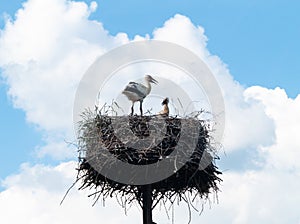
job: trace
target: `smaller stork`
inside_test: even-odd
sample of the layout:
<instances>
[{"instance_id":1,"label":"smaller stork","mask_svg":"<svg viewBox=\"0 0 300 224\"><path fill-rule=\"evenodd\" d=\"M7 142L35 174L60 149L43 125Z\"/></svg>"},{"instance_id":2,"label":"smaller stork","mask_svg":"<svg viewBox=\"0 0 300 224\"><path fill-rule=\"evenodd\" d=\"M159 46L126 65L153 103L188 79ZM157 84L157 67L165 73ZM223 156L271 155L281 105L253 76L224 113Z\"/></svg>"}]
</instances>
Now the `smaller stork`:
<instances>
[{"instance_id":1,"label":"smaller stork","mask_svg":"<svg viewBox=\"0 0 300 224\"><path fill-rule=\"evenodd\" d=\"M160 115L164 117L168 117L169 115L169 109L168 105L169 101L168 97L166 98L162 101L163 109L163 110L158 113Z\"/></svg>"},{"instance_id":2,"label":"smaller stork","mask_svg":"<svg viewBox=\"0 0 300 224\"><path fill-rule=\"evenodd\" d=\"M140 112L142 117L143 113L142 104L145 97L150 93L151 89L151 83L157 84L159 82L157 81L149 75L146 75L145 78L146 85L140 84L142 83L131 82L126 86L122 93L131 101L132 101L131 114L132 116L134 112L134 103L138 101L140 102Z\"/></svg>"}]
</instances>

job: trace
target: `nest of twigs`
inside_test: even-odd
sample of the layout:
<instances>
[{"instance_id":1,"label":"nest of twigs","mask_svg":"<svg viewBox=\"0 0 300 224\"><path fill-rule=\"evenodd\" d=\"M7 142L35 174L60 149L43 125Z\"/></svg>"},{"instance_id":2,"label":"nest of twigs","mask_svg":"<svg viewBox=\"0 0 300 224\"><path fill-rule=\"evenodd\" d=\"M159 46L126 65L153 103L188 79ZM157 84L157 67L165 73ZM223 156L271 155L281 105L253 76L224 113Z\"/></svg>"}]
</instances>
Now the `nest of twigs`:
<instances>
[{"instance_id":1,"label":"nest of twigs","mask_svg":"<svg viewBox=\"0 0 300 224\"><path fill-rule=\"evenodd\" d=\"M94 197L96 203L99 198L104 198L115 196L123 207L135 201L142 205L142 185L125 184L112 180L98 172L89 162L85 156L90 153L97 153L101 157L101 150L107 150L115 157L121 161L136 165L143 165L155 163L171 155L178 156L174 151L181 135L182 122L185 121L188 126L199 125L198 133L194 133L197 139L196 147L194 148L189 160L178 170L174 169L174 173L165 179L151 184L153 204L153 208L160 202L173 204L177 200L183 200L188 203L192 203L196 199L207 199L210 193L217 193L219 189L218 185L221 180L219 176L221 173L213 162L216 157L216 153L210 143L211 141L210 132L207 123L195 117L178 118L176 117L168 117L164 118L166 127L162 140L151 147L143 148L137 150L126 145L116 135L111 121L116 117L98 112L86 111L82 116L82 120L79 126L79 161L77 181L81 179L81 185L79 189L92 189L95 191L89 195ZM129 116L124 118L129 120L127 131L142 139L148 137L150 134L148 123L156 116ZM211 157L211 161L207 167L202 169L198 166L204 153L208 153Z\"/></svg>"}]
</instances>

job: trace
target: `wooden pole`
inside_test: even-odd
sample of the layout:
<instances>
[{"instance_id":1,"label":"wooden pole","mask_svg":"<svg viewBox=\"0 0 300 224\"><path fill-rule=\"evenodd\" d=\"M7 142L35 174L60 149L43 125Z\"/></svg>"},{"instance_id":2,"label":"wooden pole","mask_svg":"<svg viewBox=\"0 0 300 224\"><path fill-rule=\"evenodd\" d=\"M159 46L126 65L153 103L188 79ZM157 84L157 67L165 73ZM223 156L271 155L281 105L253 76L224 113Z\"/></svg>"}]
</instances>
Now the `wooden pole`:
<instances>
[{"instance_id":1,"label":"wooden pole","mask_svg":"<svg viewBox=\"0 0 300 224\"><path fill-rule=\"evenodd\" d=\"M151 224L153 223L152 218L152 190L151 185L144 185L142 188L143 206L143 224Z\"/></svg>"}]
</instances>

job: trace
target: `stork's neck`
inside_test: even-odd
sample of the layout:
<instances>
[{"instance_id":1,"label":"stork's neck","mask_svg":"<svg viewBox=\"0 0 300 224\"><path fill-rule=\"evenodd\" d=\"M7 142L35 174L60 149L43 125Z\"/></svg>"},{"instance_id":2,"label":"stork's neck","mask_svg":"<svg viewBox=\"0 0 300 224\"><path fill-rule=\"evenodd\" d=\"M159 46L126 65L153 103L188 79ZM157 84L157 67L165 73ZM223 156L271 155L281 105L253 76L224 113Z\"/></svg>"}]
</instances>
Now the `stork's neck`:
<instances>
[{"instance_id":1,"label":"stork's neck","mask_svg":"<svg viewBox=\"0 0 300 224\"><path fill-rule=\"evenodd\" d=\"M147 80L146 80L147 94L148 95L150 93L151 89L151 85L149 81Z\"/></svg>"}]
</instances>

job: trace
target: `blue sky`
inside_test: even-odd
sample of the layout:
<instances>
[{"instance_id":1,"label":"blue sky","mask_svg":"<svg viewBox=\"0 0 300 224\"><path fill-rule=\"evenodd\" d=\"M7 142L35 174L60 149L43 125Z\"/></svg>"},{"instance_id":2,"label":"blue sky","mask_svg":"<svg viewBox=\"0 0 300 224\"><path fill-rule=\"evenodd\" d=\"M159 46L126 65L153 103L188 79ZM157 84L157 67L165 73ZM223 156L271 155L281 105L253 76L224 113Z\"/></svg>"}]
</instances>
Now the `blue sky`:
<instances>
[{"instance_id":1,"label":"blue sky","mask_svg":"<svg viewBox=\"0 0 300 224\"><path fill-rule=\"evenodd\" d=\"M188 0L184 1L174 0L156 1L118 0L97 1L98 9L85 19L79 18L85 21L95 20L102 23L105 30L109 32L109 37L122 43L129 40L116 36L121 32L126 33L131 41L136 35L163 38L162 30L166 30L168 38L172 41L174 30L170 24L180 27L179 23L183 22L182 28L188 30L200 27L204 28L204 34L197 34L195 38L199 40L205 35L208 39L204 52L208 51L212 55L217 56L221 61L206 59L224 85L225 92L232 123L231 129L234 140L228 139L228 149L225 148L226 155L220 165L223 170L233 169L235 173L228 173L228 183L235 178L247 180L249 172L255 170L261 170L254 175L258 179L269 175L268 168L273 167L284 170L278 173L272 173L271 178L281 174L289 180L290 173L285 170L296 169L300 170L293 160L297 152L298 142L293 143L285 134L294 128L296 116L298 112L300 85L300 18L299 14L300 2L296 0L280 1L267 0L263 1L256 0L250 1L226 1L214 0L210 1ZM15 88L20 86L13 79L8 82L3 78L7 64L1 67L7 52L0 52L0 121L1 125L0 146L0 181L6 180L8 176L18 175L35 168L35 164L55 166L73 159L69 156L60 158L54 153L50 156L49 149L54 146L61 147L61 140L69 140L65 126L53 126L45 121L46 115L39 117L44 110L43 102L34 98L30 94L23 97ZM5 18L9 15L14 22L16 11L21 8L24 1L14 0L10 1L0 1L0 41L5 29ZM85 51L91 54L87 56L87 62L101 51L102 46L108 45L106 39L100 44L95 44L95 50ZM279 151L284 148L295 149L282 159ZM94 32L86 37L87 44L92 44ZM46 145L51 145L46 147L46 156L37 153ZM12 99L7 92L11 87L16 99ZM256 197L254 185L248 192ZM78 65L79 70L83 73L87 67ZM16 107L18 99L27 101ZM8 69L8 77L15 77L13 72ZM23 167L22 163L29 163L33 168ZM230 195L232 184L225 186ZM30 103L32 98L37 105L31 108ZM188 40L178 40L190 47ZM11 56L9 63L13 63L17 56ZM252 114L255 119L254 123L248 120ZM99 31L97 38L101 35L106 36L105 32ZM56 56L49 48L47 54ZM253 131L249 130L253 125L258 128ZM34 5L39 0L29 0ZM73 49L66 47L67 54ZM20 83L31 83L20 79ZM86 0L87 6L93 1ZM185 16L173 18L177 14ZM249 136L241 137L242 132ZM294 164L291 169L287 164ZM49 69L46 62L44 68ZM48 103L54 105L55 100ZM272 183L278 183L272 178ZM227 223L233 223L229 218ZM164 23L170 21L169 26ZM59 115L61 111L54 111ZM33 28L33 32L39 32ZM11 49L15 47L8 45ZM73 34L71 28L69 32Z\"/></svg>"}]
</instances>

